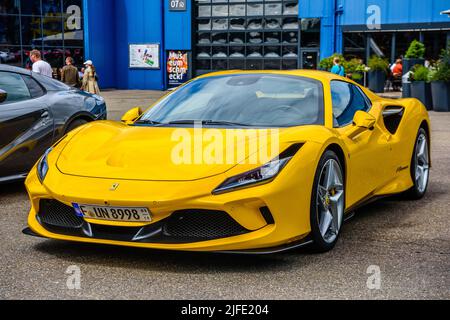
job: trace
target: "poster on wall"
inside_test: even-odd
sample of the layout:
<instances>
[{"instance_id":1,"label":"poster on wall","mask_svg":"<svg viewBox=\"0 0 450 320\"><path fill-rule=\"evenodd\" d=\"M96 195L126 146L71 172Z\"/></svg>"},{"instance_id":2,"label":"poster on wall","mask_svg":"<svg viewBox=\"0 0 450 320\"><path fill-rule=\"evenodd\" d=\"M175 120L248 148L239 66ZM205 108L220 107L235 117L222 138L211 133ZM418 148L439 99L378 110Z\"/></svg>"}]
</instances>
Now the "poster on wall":
<instances>
[{"instance_id":1,"label":"poster on wall","mask_svg":"<svg viewBox=\"0 0 450 320\"><path fill-rule=\"evenodd\" d=\"M174 88L179 86L187 82L190 78L190 59L188 51L178 50L168 50L167 53L167 73L168 81L167 79L168 88Z\"/></svg>"},{"instance_id":2,"label":"poster on wall","mask_svg":"<svg viewBox=\"0 0 450 320\"><path fill-rule=\"evenodd\" d=\"M148 69L160 69L160 44L130 44L129 49L129 68Z\"/></svg>"}]
</instances>

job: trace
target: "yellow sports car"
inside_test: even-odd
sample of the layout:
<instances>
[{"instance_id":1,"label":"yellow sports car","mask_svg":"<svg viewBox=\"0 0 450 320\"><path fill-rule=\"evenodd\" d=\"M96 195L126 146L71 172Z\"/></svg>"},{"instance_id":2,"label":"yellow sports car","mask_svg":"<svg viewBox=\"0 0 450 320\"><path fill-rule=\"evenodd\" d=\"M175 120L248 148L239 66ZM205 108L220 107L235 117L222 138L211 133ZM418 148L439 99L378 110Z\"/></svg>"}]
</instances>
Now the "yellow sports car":
<instances>
[{"instance_id":1,"label":"yellow sports car","mask_svg":"<svg viewBox=\"0 0 450 320\"><path fill-rule=\"evenodd\" d=\"M199 77L165 96L145 112L135 108L126 113L121 122L103 121L85 125L68 134L45 153L25 181L32 205L25 234L61 240L170 250L254 253L271 253L311 244L318 253L331 250L338 240L343 223L360 206L379 197L404 193L411 199L421 199L427 191L430 165L430 121L425 107L416 99L391 100L382 98L349 80L323 71L291 71L221 72Z\"/></svg>"}]
</instances>

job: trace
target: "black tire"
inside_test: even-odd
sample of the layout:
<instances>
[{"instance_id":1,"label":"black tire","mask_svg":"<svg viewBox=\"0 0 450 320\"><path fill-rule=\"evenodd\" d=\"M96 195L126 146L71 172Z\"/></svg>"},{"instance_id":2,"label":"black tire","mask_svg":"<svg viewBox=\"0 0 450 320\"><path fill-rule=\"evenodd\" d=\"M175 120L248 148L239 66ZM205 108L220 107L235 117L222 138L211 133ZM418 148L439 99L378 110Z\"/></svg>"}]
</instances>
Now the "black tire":
<instances>
[{"instance_id":1,"label":"black tire","mask_svg":"<svg viewBox=\"0 0 450 320\"><path fill-rule=\"evenodd\" d=\"M416 155L418 146L419 139L424 136L426 138L428 149L428 158L430 158L429 150L429 136L427 132L424 128L420 128L415 142L414 150L412 155L411 166L411 177L413 181L414 185L411 189L404 193L404 196L409 200L419 200L423 198L427 192L429 179L429 171L428 176L426 183L425 189L420 190L419 183L416 178L416 168L418 159Z\"/></svg>"},{"instance_id":2,"label":"black tire","mask_svg":"<svg viewBox=\"0 0 450 320\"><path fill-rule=\"evenodd\" d=\"M311 194L311 209L310 216L311 228L311 232L310 237L313 242L311 246L312 251L316 253L324 253L329 251L333 249L337 243L339 239L341 233L343 222L344 216L342 216L342 222L339 231L335 240L330 243L325 240L320 231L319 210L317 203L318 197L318 189L322 173L327 163L331 160L335 160L340 168L343 179L343 195L344 203L343 207L345 212L345 175L342 164L335 152L328 150L322 157L320 161L315 175L312 193Z\"/></svg>"},{"instance_id":3,"label":"black tire","mask_svg":"<svg viewBox=\"0 0 450 320\"><path fill-rule=\"evenodd\" d=\"M83 119L75 119L67 126L66 131L65 133L67 134L68 133L79 127L88 123L89 122Z\"/></svg>"}]
</instances>

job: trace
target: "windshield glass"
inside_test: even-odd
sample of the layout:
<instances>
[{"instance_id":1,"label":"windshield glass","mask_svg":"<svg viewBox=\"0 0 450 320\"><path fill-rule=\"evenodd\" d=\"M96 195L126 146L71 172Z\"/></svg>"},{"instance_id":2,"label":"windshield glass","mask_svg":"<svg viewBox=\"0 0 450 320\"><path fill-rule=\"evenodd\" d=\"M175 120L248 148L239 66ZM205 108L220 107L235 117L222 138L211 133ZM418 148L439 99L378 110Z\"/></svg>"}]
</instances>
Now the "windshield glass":
<instances>
[{"instance_id":1,"label":"windshield glass","mask_svg":"<svg viewBox=\"0 0 450 320\"><path fill-rule=\"evenodd\" d=\"M160 124L186 124L195 121L217 124L224 123L248 126L265 127L285 127L318 124L323 124L324 113L322 85L319 81L303 77L260 74L221 76L198 79L182 87L159 102L141 117L139 123Z\"/></svg>"}]
</instances>

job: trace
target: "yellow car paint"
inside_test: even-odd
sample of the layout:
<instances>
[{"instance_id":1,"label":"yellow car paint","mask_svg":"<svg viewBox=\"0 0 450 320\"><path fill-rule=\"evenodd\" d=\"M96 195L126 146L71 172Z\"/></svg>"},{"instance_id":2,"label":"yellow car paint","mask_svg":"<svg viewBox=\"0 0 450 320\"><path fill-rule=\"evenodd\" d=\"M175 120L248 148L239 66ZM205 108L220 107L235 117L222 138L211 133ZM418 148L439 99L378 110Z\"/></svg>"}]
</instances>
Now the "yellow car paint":
<instances>
[{"instance_id":1,"label":"yellow car paint","mask_svg":"<svg viewBox=\"0 0 450 320\"><path fill-rule=\"evenodd\" d=\"M415 99L392 100L380 98L365 88L360 87L373 104L369 112L376 120L373 130L366 130L353 137L353 124L340 128L334 128L330 82L336 80L354 82L326 72L297 70L293 71L226 71L203 76L201 78L233 74L269 73L273 74L308 77L320 81L324 87L325 126L306 126L281 129L279 139L282 150L296 142L304 145L273 182L213 196L212 191L227 179L260 166L262 164L249 164L175 165L169 160L173 144L171 138L174 128L143 127L129 126L125 123L103 121L88 124L72 132L56 145L48 157L49 171L42 185L38 178L36 167L32 169L26 181L26 186L31 202L28 224L34 233L44 237L61 240L158 249L196 251L219 251L242 250L275 247L305 238L311 232L310 219L311 192L319 160L325 151L331 147L340 149L344 158L346 189L346 204L347 212L367 198L404 192L413 186L409 168L416 138L419 128L423 123L430 129L430 121L425 107ZM49 232L36 219L41 199L54 199L69 206L75 203L124 207L148 207L152 213L152 224L169 217L176 210L193 209L219 210L227 213L238 223L250 232L242 235L207 241L187 243L153 243L127 242L70 236ZM390 106L404 107L404 115L399 130L393 135L386 129L383 119L383 110ZM146 224L104 221L90 219L89 223L101 225L124 227L138 227ZM269 225L260 212L261 207L269 207L275 223ZM117 182L120 186L111 192L111 186ZM135 109L131 115L134 119L137 114Z\"/></svg>"}]
</instances>

